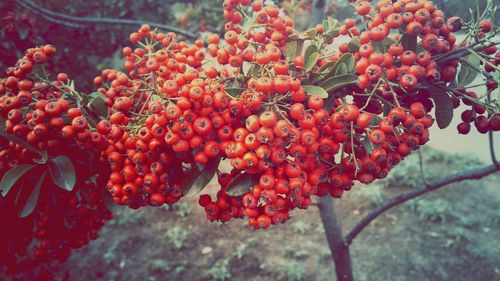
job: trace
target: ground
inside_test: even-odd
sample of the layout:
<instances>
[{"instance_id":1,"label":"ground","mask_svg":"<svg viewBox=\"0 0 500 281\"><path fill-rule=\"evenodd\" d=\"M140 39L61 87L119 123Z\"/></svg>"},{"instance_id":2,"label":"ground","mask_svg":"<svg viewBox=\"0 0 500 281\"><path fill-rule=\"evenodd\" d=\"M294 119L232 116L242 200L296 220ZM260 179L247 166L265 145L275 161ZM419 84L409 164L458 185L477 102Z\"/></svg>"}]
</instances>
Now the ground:
<instances>
[{"instance_id":1,"label":"ground","mask_svg":"<svg viewBox=\"0 0 500 281\"><path fill-rule=\"evenodd\" d=\"M138 211L120 208L115 218L101 232L100 238L89 245L74 252L70 260L58 268L58 274L67 276L68 280L82 281L87 280L161 281L166 280L318 280L334 280L334 266L329 254L317 208L312 206L307 210L293 211L291 222L263 231L252 231L243 221L237 220L224 225L208 222L195 199L189 199L173 208L145 208ZM360 281L383 280L400 280L481 281L500 280L500 198L498 173L484 180L451 185L392 209L376 220L358 236L351 247L355 278ZM388 179L369 186L357 186L343 198L336 201L336 209L345 233L366 213L385 199L421 185L416 155L407 159ZM479 165L475 158L442 153L428 148L423 153L426 166L426 176L430 178Z\"/></svg>"}]
</instances>

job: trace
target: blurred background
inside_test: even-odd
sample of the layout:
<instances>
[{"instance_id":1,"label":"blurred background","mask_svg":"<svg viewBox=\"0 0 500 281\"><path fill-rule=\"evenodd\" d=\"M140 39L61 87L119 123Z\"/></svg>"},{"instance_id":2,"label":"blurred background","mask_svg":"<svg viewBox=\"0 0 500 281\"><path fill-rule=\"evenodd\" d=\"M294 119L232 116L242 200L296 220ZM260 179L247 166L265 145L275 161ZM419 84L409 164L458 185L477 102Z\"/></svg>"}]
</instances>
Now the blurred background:
<instances>
[{"instance_id":1,"label":"blurred background","mask_svg":"<svg viewBox=\"0 0 500 281\"><path fill-rule=\"evenodd\" d=\"M313 206L305 211L294 211L291 222L263 231L252 231L241 221L233 221L225 225L208 222L195 199L186 199L172 208L146 208L136 211L116 207L116 218L101 231L100 238L74 253L68 262L54 265L54 271L64 280L274 280L333 280L334 269L317 209ZM368 227L354 242L351 248L356 280L500 280L500 193L498 188L499 174L483 180L452 185L395 208L385 214ZM82 92L94 91L92 80L104 68L122 68L121 48L129 45L129 33L137 29L139 25L98 24L68 20L52 16L46 11L87 18L130 19L166 24L202 37L214 32L223 33L222 0L189 1L149 0L63 1L49 0L11 0L0 2L0 69L2 73L20 57L27 47L50 43L58 49L57 56L49 67L51 73L66 72ZM479 165L490 160L486 136L475 133L458 137L455 126L460 118L456 118L446 130L432 129L430 144L422 150L426 176L430 179ZM357 186L338 202L336 209L346 232L365 214L388 198L405 191L422 186L417 155L412 155L396 168L389 178L368 186ZM307 29L313 5L312 1L279 1L286 11L293 16L299 29ZM448 14L469 18L469 8L477 6L474 0L436 0L435 3ZM327 0L325 4L326 14L341 20L354 14L348 2ZM484 6L484 1L479 1L479 7ZM500 141L494 144L500 150Z\"/></svg>"}]
</instances>

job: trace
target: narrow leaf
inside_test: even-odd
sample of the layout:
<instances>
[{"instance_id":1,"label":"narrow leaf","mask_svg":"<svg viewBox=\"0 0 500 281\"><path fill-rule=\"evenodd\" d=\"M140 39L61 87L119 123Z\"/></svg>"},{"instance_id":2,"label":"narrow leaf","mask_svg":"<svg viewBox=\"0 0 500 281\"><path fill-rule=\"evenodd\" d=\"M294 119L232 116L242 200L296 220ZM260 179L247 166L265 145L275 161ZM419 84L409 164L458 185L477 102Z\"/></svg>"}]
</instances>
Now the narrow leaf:
<instances>
[{"instance_id":1,"label":"narrow leaf","mask_svg":"<svg viewBox=\"0 0 500 281\"><path fill-rule=\"evenodd\" d=\"M465 63L461 63L461 68L459 73L457 77L458 83L458 84L462 86L466 86L472 83L476 78L478 74L478 73L472 66L479 68L480 68L480 61L478 57L474 55L470 55L465 58L464 59Z\"/></svg>"},{"instance_id":2,"label":"narrow leaf","mask_svg":"<svg viewBox=\"0 0 500 281\"><path fill-rule=\"evenodd\" d=\"M246 89L240 88L226 88L225 90L227 94L228 94L233 97L237 97L242 94L245 90Z\"/></svg>"},{"instance_id":3,"label":"narrow leaf","mask_svg":"<svg viewBox=\"0 0 500 281\"><path fill-rule=\"evenodd\" d=\"M87 106L93 113L100 117L107 118L109 114L108 109L108 108L105 103L105 100L100 96L95 96L91 97L89 102Z\"/></svg>"},{"instance_id":4,"label":"narrow leaf","mask_svg":"<svg viewBox=\"0 0 500 281\"><path fill-rule=\"evenodd\" d=\"M401 43L403 46L405 51L406 50L410 50L416 52L417 46L417 36L413 35L410 35L406 33L404 33L401 38Z\"/></svg>"},{"instance_id":5,"label":"narrow leaf","mask_svg":"<svg viewBox=\"0 0 500 281\"><path fill-rule=\"evenodd\" d=\"M197 194L206 187L215 175L221 159L222 158L218 157L209 160L207 164L200 170L193 168L192 172L187 175L183 181L183 187L185 188L186 192L185 192L187 197L191 197Z\"/></svg>"},{"instance_id":6,"label":"narrow leaf","mask_svg":"<svg viewBox=\"0 0 500 281\"><path fill-rule=\"evenodd\" d=\"M442 129L446 128L451 122L453 117L453 103L451 98L445 90L434 87L430 88L431 97L434 101L436 107L435 112L436 122L439 128Z\"/></svg>"},{"instance_id":7,"label":"narrow leaf","mask_svg":"<svg viewBox=\"0 0 500 281\"><path fill-rule=\"evenodd\" d=\"M0 186L1 194L4 198L10 190L21 177L27 172L36 166L37 165L29 164L22 164L15 167L14 167L5 173L0 183Z\"/></svg>"},{"instance_id":8,"label":"narrow leaf","mask_svg":"<svg viewBox=\"0 0 500 281\"><path fill-rule=\"evenodd\" d=\"M241 196L248 192L250 190L251 186L255 184L256 182L255 178L251 174L245 173L243 173L234 178L231 183L227 186L226 191L228 195L233 196Z\"/></svg>"},{"instance_id":9,"label":"narrow leaf","mask_svg":"<svg viewBox=\"0 0 500 281\"><path fill-rule=\"evenodd\" d=\"M307 57L306 58L305 67L305 71L311 71L312 69L315 65L318 59L318 53L314 53Z\"/></svg>"},{"instance_id":10,"label":"narrow leaf","mask_svg":"<svg viewBox=\"0 0 500 281\"><path fill-rule=\"evenodd\" d=\"M322 98L326 98L328 97L328 93L327 92L324 88L316 86L310 85L304 85L303 87L307 94L311 95L312 96L318 96Z\"/></svg>"},{"instance_id":11,"label":"narrow leaf","mask_svg":"<svg viewBox=\"0 0 500 281\"><path fill-rule=\"evenodd\" d=\"M76 182L76 174L74 166L69 157L65 156L66 155L62 155L54 158L49 161L48 166L50 175L55 184L62 189L69 191L73 190Z\"/></svg>"},{"instance_id":12,"label":"narrow leaf","mask_svg":"<svg viewBox=\"0 0 500 281\"><path fill-rule=\"evenodd\" d=\"M20 211L19 213L19 217L22 218L26 217L32 213L36 206L37 205L41 187L42 187L43 182L45 179L47 172L48 171L44 171L42 175L39 177L37 182L26 202L23 207Z\"/></svg>"},{"instance_id":13,"label":"narrow leaf","mask_svg":"<svg viewBox=\"0 0 500 281\"><path fill-rule=\"evenodd\" d=\"M348 85L356 83L357 80L357 76L352 74L346 74L342 75L331 77L327 79L319 85L323 88L328 92L345 86Z\"/></svg>"}]
</instances>

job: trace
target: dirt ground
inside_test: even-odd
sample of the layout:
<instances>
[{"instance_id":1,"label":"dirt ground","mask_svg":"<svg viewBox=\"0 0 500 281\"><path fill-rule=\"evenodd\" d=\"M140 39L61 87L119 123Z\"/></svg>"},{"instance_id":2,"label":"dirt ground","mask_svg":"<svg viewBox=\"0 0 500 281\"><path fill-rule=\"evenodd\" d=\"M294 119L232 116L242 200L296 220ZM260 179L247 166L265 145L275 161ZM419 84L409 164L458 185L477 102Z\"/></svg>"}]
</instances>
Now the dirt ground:
<instances>
[{"instance_id":1,"label":"dirt ground","mask_svg":"<svg viewBox=\"0 0 500 281\"><path fill-rule=\"evenodd\" d=\"M252 231L243 221L237 220L224 225L207 221L202 210L197 204L195 199L189 199L172 209L162 208L146 208L136 211L120 208L116 217L101 232L101 237L86 247L74 252L70 260L57 269L59 274L76 281L98 280L151 281L186 280L318 280L334 280L334 266L329 254L317 208L313 206L306 210L293 211L293 219L284 225L275 226L265 231ZM365 229L356 239L351 247L355 279L360 281L379 280L422 280L485 281L500 280L500 198L499 173L484 180L451 185L390 210ZM414 156L401 165L391 178L370 186L358 186L336 203L337 214L340 218L345 232L384 199L420 185L417 164ZM428 177L435 177L479 164L474 158L445 154L427 148L424 155Z\"/></svg>"}]
</instances>

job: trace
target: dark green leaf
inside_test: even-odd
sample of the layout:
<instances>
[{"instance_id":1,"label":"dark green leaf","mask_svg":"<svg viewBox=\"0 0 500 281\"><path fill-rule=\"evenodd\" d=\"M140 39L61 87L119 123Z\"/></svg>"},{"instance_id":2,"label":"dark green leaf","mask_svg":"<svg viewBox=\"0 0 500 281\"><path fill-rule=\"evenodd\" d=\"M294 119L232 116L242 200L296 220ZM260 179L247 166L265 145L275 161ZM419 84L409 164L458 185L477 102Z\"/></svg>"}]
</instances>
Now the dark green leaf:
<instances>
[{"instance_id":1,"label":"dark green leaf","mask_svg":"<svg viewBox=\"0 0 500 281\"><path fill-rule=\"evenodd\" d=\"M305 71L311 71L314 66L315 66L319 56L318 53L314 53L307 57L305 59Z\"/></svg>"},{"instance_id":2,"label":"dark green leaf","mask_svg":"<svg viewBox=\"0 0 500 281\"><path fill-rule=\"evenodd\" d=\"M331 61L329 61L319 68L318 73L325 73L329 71L335 64L335 62Z\"/></svg>"},{"instance_id":3,"label":"dark green leaf","mask_svg":"<svg viewBox=\"0 0 500 281\"><path fill-rule=\"evenodd\" d=\"M476 78L478 74L478 73L475 69L470 66L469 65L469 64L475 67L479 68L480 66L480 61L478 57L474 55L470 55L466 57L463 59L467 62L465 63L461 63L461 68L459 73L457 77L458 83L458 84L462 86L466 86L472 83Z\"/></svg>"},{"instance_id":4,"label":"dark green leaf","mask_svg":"<svg viewBox=\"0 0 500 281\"><path fill-rule=\"evenodd\" d=\"M308 46L305 50L304 54L304 58L307 62L308 57L312 55L314 53L318 53L318 47L314 44L312 44Z\"/></svg>"},{"instance_id":5,"label":"dark green leaf","mask_svg":"<svg viewBox=\"0 0 500 281\"><path fill-rule=\"evenodd\" d=\"M298 42L297 40L291 40L287 42L285 46L285 54L288 58L292 59L295 58L296 54L297 54Z\"/></svg>"},{"instance_id":6,"label":"dark green leaf","mask_svg":"<svg viewBox=\"0 0 500 281\"><path fill-rule=\"evenodd\" d=\"M226 88L225 90L227 94L228 94L233 97L237 97L242 94L245 90L246 89L240 88Z\"/></svg>"},{"instance_id":7,"label":"dark green leaf","mask_svg":"<svg viewBox=\"0 0 500 281\"><path fill-rule=\"evenodd\" d=\"M256 181L255 177L247 173L243 173L234 178L231 183L227 186L226 191L228 195L233 196L241 196L248 192L249 192L250 188L256 183Z\"/></svg>"},{"instance_id":8,"label":"dark green leaf","mask_svg":"<svg viewBox=\"0 0 500 281\"><path fill-rule=\"evenodd\" d=\"M327 79L319 85L323 88L328 92L345 86L348 85L356 83L357 79L357 76L352 74L346 74L344 75L343 75L331 77Z\"/></svg>"},{"instance_id":9,"label":"dark green leaf","mask_svg":"<svg viewBox=\"0 0 500 281\"><path fill-rule=\"evenodd\" d=\"M406 33L404 33L401 38L401 43L404 48L404 50L412 50L410 51L416 52L417 46L417 36L413 35L409 35Z\"/></svg>"},{"instance_id":10,"label":"dark green leaf","mask_svg":"<svg viewBox=\"0 0 500 281\"><path fill-rule=\"evenodd\" d=\"M328 93L327 92L324 88L316 86L310 85L304 85L303 87L307 94L311 95L312 96L318 96L322 98L326 98L328 97Z\"/></svg>"},{"instance_id":11,"label":"dark green leaf","mask_svg":"<svg viewBox=\"0 0 500 281\"><path fill-rule=\"evenodd\" d=\"M108 107L106 106L105 101L101 96L93 96L95 97L91 97L88 104L88 108L95 114L100 117L107 118L109 113L108 111Z\"/></svg>"},{"instance_id":12,"label":"dark green leaf","mask_svg":"<svg viewBox=\"0 0 500 281\"><path fill-rule=\"evenodd\" d=\"M17 166L12 168L4 174L4 175L0 183L0 188L2 196L5 197L10 190L21 177L27 172L36 166L37 165L29 164L21 164Z\"/></svg>"},{"instance_id":13,"label":"dark green leaf","mask_svg":"<svg viewBox=\"0 0 500 281\"><path fill-rule=\"evenodd\" d=\"M355 60L353 55L349 53L347 53L343 55L334 63L329 72L320 80L320 83L324 82L325 80L334 76L338 75L338 69L342 67L343 69L342 65L345 65L346 69L345 73L342 74L345 74L350 73L354 70Z\"/></svg>"},{"instance_id":14,"label":"dark green leaf","mask_svg":"<svg viewBox=\"0 0 500 281\"><path fill-rule=\"evenodd\" d=\"M31 192L31 193L26 202L22 208L19 213L19 217L23 218L26 217L32 213L36 206L37 205L41 187L42 187L43 182L48 171L44 171L43 173L38 179L35 186Z\"/></svg>"},{"instance_id":15,"label":"dark green leaf","mask_svg":"<svg viewBox=\"0 0 500 281\"><path fill-rule=\"evenodd\" d=\"M70 191L74 188L76 181L76 174L74 166L69 157L65 156L66 155L62 155L51 159L48 163L49 172L52 179L56 185L65 190Z\"/></svg>"},{"instance_id":16,"label":"dark green leaf","mask_svg":"<svg viewBox=\"0 0 500 281\"><path fill-rule=\"evenodd\" d=\"M29 33L29 27L25 24L21 24L17 26L17 30L19 35L19 37L21 40L25 40L27 37Z\"/></svg>"},{"instance_id":17,"label":"dark green leaf","mask_svg":"<svg viewBox=\"0 0 500 281\"><path fill-rule=\"evenodd\" d=\"M360 40L357 38L355 37L351 39L351 40L348 44L348 48L349 52L357 52L359 50L360 46Z\"/></svg>"},{"instance_id":18,"label":"dark green leaf","mask_svg":"<svg viewBox=\"0 0 500 281\"><path fill-rule=\"evenodd\" d=\"M347 74L348 72L347 67L345 63L341 63L343 64L340 64L335 73L335 76L344 75L342 74Z\"/></svg>"},{"instance_id":19,"label":"dark green leaf","mask_svg":"<svg viewBox=\"0 0 500 281\"><path fill-rule=\"evenodd\" d=\"M442 129L446 128L452 120L453 116L453 103L451 98L448 93L444 89L433 87L429 89L431 97L434 101L436 107L435 112L436 122L439 128Z\"/></svg>"},{"instance_id":20,"label":"dark green leaf","mask_svg":"<svg viewBox=\"0 0 500 281\"><path fill-rule=\"evenodd\" d=\"M209 160L207 164L200 170L194 167L188 175L184 178L183 182L183 186L186 190L185 193L187 197L191 197L197 194L204 188L205 188L212 179L216 173L221 159L220 157L216 157L218 158L213 158Z\"/></svg>"}]
</instances>

